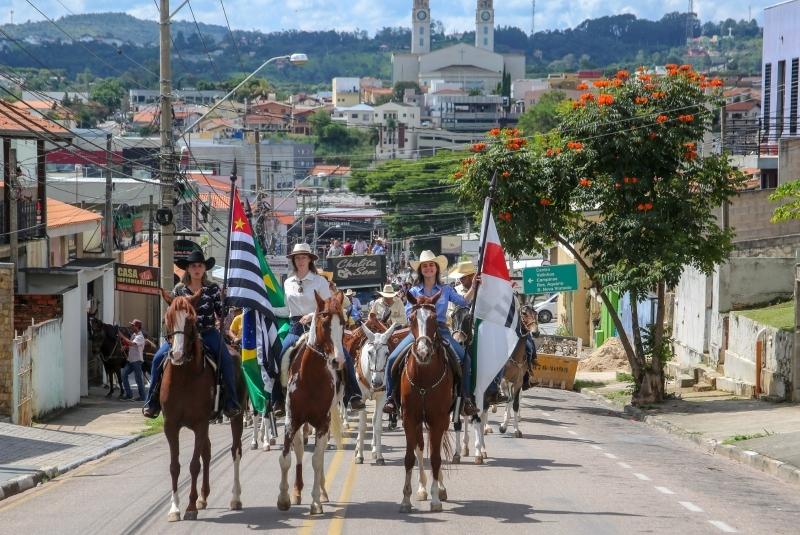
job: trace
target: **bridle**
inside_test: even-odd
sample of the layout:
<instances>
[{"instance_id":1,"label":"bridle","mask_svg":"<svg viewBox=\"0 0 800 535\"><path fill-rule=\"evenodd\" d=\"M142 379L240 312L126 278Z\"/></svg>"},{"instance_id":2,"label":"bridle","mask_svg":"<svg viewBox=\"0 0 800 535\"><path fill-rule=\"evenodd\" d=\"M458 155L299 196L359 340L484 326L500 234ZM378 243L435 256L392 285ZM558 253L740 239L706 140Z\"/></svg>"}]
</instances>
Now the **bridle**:
<instances>
[{"instance_id":1,"label":"bridle","mask_svg":"<svg viewBox=\"0 0 800 535\"><path fill-rule=\"evenodd\" d=\"M470 340L472 332L472 323L470 314L465 314L457 326L453 320L452 333L455 339L456 334L462 335L466 341ZM462 310L469 310L469 307L457 307L451 316L451 322ZM466 328L465 325L469 325L469 328Z\"/></svg>"}]
</instances>

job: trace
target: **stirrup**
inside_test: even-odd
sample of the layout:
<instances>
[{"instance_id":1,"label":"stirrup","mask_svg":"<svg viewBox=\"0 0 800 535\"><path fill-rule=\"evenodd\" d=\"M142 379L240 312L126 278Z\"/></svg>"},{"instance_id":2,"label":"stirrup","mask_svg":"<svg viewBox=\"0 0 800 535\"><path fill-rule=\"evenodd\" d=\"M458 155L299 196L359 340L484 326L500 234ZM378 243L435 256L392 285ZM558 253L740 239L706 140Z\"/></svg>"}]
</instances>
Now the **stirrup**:
<instances>
[{"instance_id":1,"label":"stirrup","mask_svg":"<svg viewBox=\"0 0 800 535\"><path fill-rule=\"evenodd\" d=\"M466 416L476 416L479 412L479 411L473 400L467 395L463 400L463 411Z\"/></svg>"},{"instance_id":2,"label":"stirrup","mask_svg":"<svg viewBox=\"0 0 800 535\"><path fill-rule=\"evenodd\" d=\"M395 402L393 398L389 398L384 405L382 411L387 414L391 415L395 415L397 412L397 407Z\"/></svg>"}]
</instances>

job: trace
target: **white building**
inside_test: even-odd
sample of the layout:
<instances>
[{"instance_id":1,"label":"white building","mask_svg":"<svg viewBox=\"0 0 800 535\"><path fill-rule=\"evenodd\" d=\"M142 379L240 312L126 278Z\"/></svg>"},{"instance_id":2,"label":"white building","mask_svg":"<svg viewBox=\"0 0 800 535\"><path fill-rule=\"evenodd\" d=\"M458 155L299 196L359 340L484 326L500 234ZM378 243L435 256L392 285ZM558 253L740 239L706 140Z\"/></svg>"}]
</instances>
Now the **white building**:
<instances>
[{"instance_id":1,"label":"white building","mask_svg":"<svg viewBox=\"0 0 800 535\"><path fill-rule=\"evenodd\" d=\"M769 138L774 140L786 136L796 136L798 132L798 75L800 56L800 0L790 0L765 9L764 16L763 48L762 55L763 74L762 81L762 117L764 128L768 133Z\"/></svg>"},{"instance_id":2,"label":"white building","mask_svg":"<svg viewBox=\"0 0 800 535\"><path fill-rule=\"evenodd\" d=\"M338 107L334 109L331 117L333 121L344 123L347 127L358 127L369 126L373 124L373 118L374 108L366 104L358 104L358 105L347 107Z\"/></svg>"},{"instance_id":3,"label":"white building","mask_svg":"<svg viewBox=\"0 0 800 535\"><path fill-rule=\"evenodd\" d=\"M476 46L461 43L453 46L433 51L430 50L430 22L431 18L429 0L414 0L412 11L412 34L411 53L396 53L392 54L393 72L393 84L402 81L414 81L423 86L430 86L433 81L439 80L456 84L464 90L475 89L485 92L490 92L501 82L504 73L510 74L512 80L524 78L525 72L525 56L520 54L498 54L494 52L494 12L492 0L478 0L476 10Z\"/></svg>"},{"instance_id":4,"label":"white building","mask_svg":"<svg viewBox=\"0 0 800 535\"><path fill-rule=\"evenodd\" d=\"M378 127L379 140L376 149L376 159L414 158L417 156L417 142L418 132L421 122L421 111L419 107L398 103L391 102L375 107L373 115L374 124Z\"/></svg>"}]
</instances>

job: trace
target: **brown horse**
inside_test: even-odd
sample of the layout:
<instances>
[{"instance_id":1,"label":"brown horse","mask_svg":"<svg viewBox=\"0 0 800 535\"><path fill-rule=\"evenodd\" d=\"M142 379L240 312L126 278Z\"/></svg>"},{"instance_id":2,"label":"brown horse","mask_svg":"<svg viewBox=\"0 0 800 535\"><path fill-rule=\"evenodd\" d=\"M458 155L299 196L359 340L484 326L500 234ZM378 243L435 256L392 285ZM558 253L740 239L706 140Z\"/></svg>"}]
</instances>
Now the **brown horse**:
<instances>
[{"instance_id":1,"label":"brown horse","mask_svg":"<svg viewBox=\"0 0 800 535\"><path fill-rule=\"evenodd\" d=\"M178 493L178 480L180 472L179 453L179 432L182 427L188 428L195 433L195 443L190 466L191 481L189 504L184 514L185 520L196 520L198 510L206 507L210 489L209 475L211 450L209 435L209 419L214 409L216 371L206 360L203 342L197 327L194 306L200 296L200 290L190 298L172 296L162 289L162 297L170 304L165 317L166 330L172 338L172 346L167 356L160 391L160 399L164 420L164 430L170 449L170 471L172 482L172 497L168 518L170 522L180 520L180 503ZM232 445L231 450L234 465L233 496L230 506L232 510L240 510L242 506L240 497L239 468L242 450L243 415L231 418ZM241 363L234 357L234 365L240 405L245 406L246 393L241 371ZM197 482L202 460L203 476L201 493L198 498Z\"/></svg>"},{"instance_id":2,"label":"brown horse","mask_svg":"<svg viewBox=\"0 0 800 535\"><path fill-rule=\"evenodd\" d=\"M303 486L302 462L304 450L302 433L297 432L307 424L314 427L316 440L312 461L314 476L312 491L311 515L323 513L321 502L328 500L324 479L324 453L332 430L336 441L340 440L340 422L337 409L337 370L344 362L343 331L346 320L342 308L343 295L339 293L324 301L315 290L317 307L308 335L298 342L294 359L289 366L287 386L285 431L284 442L280 458L281 478L277 508L282 511L288 510L291 504L288 489L288 471L291 463L290 448L294 449L296 461L296 470L293 499L295 505L300 505Z\"/></svg>"},{"instance_id":3,"label":"brown horse","mask_svg":"<svg viewBox=\"0 0 800 535\"><path fill-rule=\"evenodd\" d=\"M400 386L400 395L403 423L406 439L406 453L404 461L406 476L400 512L406 513L411 512L411 478L415 460L419 463L419 488L417 494L419 500L427 499L425 470L423 457L425 444L423 434L424 427L428 428L428 444L432 475L430 511L442 511L441 500L448 499L441 475L441 450L443 445L447 453L449 446L445 436L449 423L450 410L454 400L454 377L448 355L439 332L436 316L435 304L442 292L438 292L431 297L407 295L411 304L410 327L414 337L402 374Z\"/></svg>"}]
</instances>

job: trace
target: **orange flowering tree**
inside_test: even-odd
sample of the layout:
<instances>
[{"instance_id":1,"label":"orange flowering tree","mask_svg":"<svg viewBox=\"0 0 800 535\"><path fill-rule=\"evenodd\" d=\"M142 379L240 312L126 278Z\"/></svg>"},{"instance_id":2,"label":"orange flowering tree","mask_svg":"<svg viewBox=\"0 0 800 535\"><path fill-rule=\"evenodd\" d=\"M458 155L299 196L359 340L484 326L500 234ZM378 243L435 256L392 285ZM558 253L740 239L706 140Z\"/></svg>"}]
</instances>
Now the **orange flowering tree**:
<instances>
[{"instance_id":1,"label":"orange flowering tree","mask_svg":"<svg viewBox=\"0 0 800 535\"><path fill-rule=\"evenodd\" d=\"M571 253L582 266L611 314L631 365L635 381L634 403L660 402L664 394L664 363L671 355L669 332L664 329L665 293L677 284L686 265L710 274L731 250L732 231L721 229L714 213L736 192L741 177L729 164L726 155L702 154L699 145L720 105L720 82L694 72L689 66L669 65L666 77L620 71L614 79L594 81L595 91L585 93L561 114L557 133L530 142L518 132L508 130L491 132L490 139L460 170L457 182L461 201L478 212L489 189L490 178L497 170L497 188L494 196L495 218L504 245L513 255L539 249L556 242ZM608 296L608 290L631 294L631 302L638 302L653 292L658 296L657 317L653 329L639 328L636 307L632 307L634 327L629 337Z\"/></svg>"}]
</instances>

